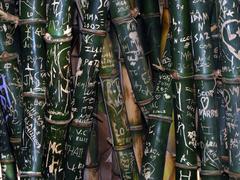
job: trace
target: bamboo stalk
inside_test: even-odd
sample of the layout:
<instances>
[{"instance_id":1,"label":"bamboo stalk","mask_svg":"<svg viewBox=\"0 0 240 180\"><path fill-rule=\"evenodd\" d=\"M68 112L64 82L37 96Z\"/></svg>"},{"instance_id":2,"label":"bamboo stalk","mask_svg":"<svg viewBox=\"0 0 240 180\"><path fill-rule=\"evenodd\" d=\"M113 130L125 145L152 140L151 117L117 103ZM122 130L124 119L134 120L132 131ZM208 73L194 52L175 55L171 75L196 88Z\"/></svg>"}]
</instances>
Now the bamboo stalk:
<instances>
[{"instance_id":1,"label":"bamboo stalk","mask_svg":"<svg viewBox=\"0 0 240 180\"><path fill-rule=\"evenodd\" d=\"M63 177L63 158L65 146L65 141L67 130L68 125L71 121L70 102L70 77L71 73L70 66L70 52L72 36L71 31L71 19L72 1L64 1L62 0L57 2L53 0L54 1L49 1L48 13L47 26L47 32L44 37L47 44L47 61L46 65L47 73L47 98L46 125L45 153L44 162L45 164L44 175L50 179L58 179Z\"/></svg>"},{"instance_id":2,"label":"bamboo stalk","mask_svg":"<svg viewBox=\"0 0 240 180\"><path fill-rule=\"evenodd\" d=\"M23 116L22 95L21 97L22 90L22 86L21 75L19 70L18 61L18 55L16 51L15 52L16 46L16 42L14 37L15 33L15 24L8 20L1 20L0 31L0 39L1 45L0 54L1 52L0 58L1 62L0 63L0 67L1 82L2 86L0 92L1 90L1 103L4 117L7 122L9 129L9 138L14 150L13 153L17 161L19 157L19 150L21 143ZM9 2L3 2L2 4L4 12L10 13L14 14L15 7L14 0Z\"/></svg>"},{"instance_id":3,"label":"bamboo stalk","mask_svg":"<svg viewBox=\"0 0 240 180\"><path fill-rule=\"evenodd\" d=\"M149 32L148 36L151 46L151 50L149 54L149 58L151 62L154 87L154 99L148 108L151 113L149 114L148 119L148 132L146 138L145 148L143 160L142 175L147 179L163 179L164 173L165 158L165 154L167 146L169 130L172 118L172 94L171 87L172 77L167 73L161 71L165 69L163 69L160 51L160 44L162 44L161 48L165 49L163 59L163 63L167 59L171 59L170 44L170 38L168 35L169 27L169 14L165 12L163 18L165 23L164 26L164 35L169 37L169 38L162 37L162 43L160 33L161 35L160 13L159 6L158 2L154 1L142 1L142 5L143 9L145 23L148 27L146 31ZM141 13L141 7L140 10Z\"/></svg>"},{"instance_id":4,"label":"bamboo stalk","mask_svg":"<svg viewBox=\"0 0 240 180\"><path fill-rule=\"evenodd\" d=\"M129 2L126 0L116 1L118 0L110 0L110 11L113 24L114 23L118 38L122 51L122 52L132 86L135 98L137 103L140 107L145 116L149 113L147 109L144 108L144 105L148 104L153 100L152 94L153 88L150 75L148 68L147 62L144 54L137 30L136 24L134 20L131 16L131 12Z\"/></svg>"},{"instance_id":5,"label":"bamboo stalk","mask_svg":"<svg viewBox=\"0 0 240 180\"><path fill-rule=\"evenodd\" d=\"M113 55L111 42L108 35L106 37L104 43L101 68L100 72L100 76L102 84L103 99L105 104L111 131L112 133L112 141L113 147L116 153L117 159L120 169L121 174L121 178L126 179L139 179L138 169L134 155L132 140L131 134L128 123L127 116L120 85L119 73L116 66L117 64L115 60Z\"/></svg>"},{"instance_id":6,"label":"bamboo stalk","mask_svg":"<svg viewBox=\"0 0 240 180\"><path fill-rule=\"evenodd\" d=\"M220 32L221 36L222 62L222 76L224 96L225 105L227 133L228 142L229 166L229 175L230 179L239 179L240 175L240 159L238 156L240 143L239 142L239 110L238 112L240 100L239 99L240 84L239 77L240 72L238 68L239 64L239 51L240 47L239 43L239 28L240 30L239 22L240 18L239 9L239 2L230 0L226 1L219 0Z\"/></svg>"},{"instance_id":7,"label":"bamboo stalk","mask_svg":"<svg viewBox=\"0 0 240 180\"><path fill-rule=\"evenodd\" d=\"M191 20L191 25L193 41L194 57L196 87L197 91L198 120L200 125L200 137L201 159L201 175L202 179L220 179L222 167L221 168L220 154L219 147L220 149L218 130L219 130L218 123L218 111L215 97L216 93L216 81L214 75L214 71L213 48L211 40L211 25L209 7L213 7L213 2L190 2Z\"/></svg>"},{"instance_id":8,"label":"bamboo stalk","mask_svg":"<svg viewBox=\"0 0 240 180\"><path fill-rule=\"evenodd\" d=\"M16 164L15 161L14 157L12 153L12 149L10 143L10 139L8 133L7 123L8 123L4 118L1 110L0 113L0 140L1 138L0 145L0 155L1 173L3 179L12 180L16 180L17 178Z\"/></svg>"},{"instance_id":9,"label":"bamboo stalk","mask_svg":"<svg viewBox=\"0 0 240 180\"><path fill-rule=\"evenodd\" d=\"M96 87L97 77L99 70L99 65L101 57L102 51L103 41L105 34L106 17L108 1L99 1L90 0L87 11L84 15L84 20L82 29L83 37L82 47L80 53L80 58L78 64L77 71L75 77L75 87L73 109L73 120L69 127L66 147L65 170L65 177L72 178L76 178L83 179L83 172L85 164L87 149L89 143L89 139L91 130L96 96Z\"/></svg>"},{"instance_id":10,"label":"bamboo stalk","mask_svg":"<svg viewBox=\"0 0 240 180\"><path fill-rule=\"evenodd\" d=\"M225 108L223 87L221 71L222 66L221 62L222 56L222 50L220 45L220 41L221 39L218 25L219 17L219 4L218 0L213 2L213 7L210 15L211 19L211 34L213 49L213 58L215 71L215 75L217 75L217 76L216 99L218 108L219 116L218 115L219 127L218 131L220 142L220 148L219 146L220 155L222 166L222 175L223 179L228 179L227 171L228 167L228 152L227 137L226 120L225 113L226 115Z\"/></svg>"},{"instance_id":11,"label":"bamboo stalk","mask_svg":"<svg viewBox=\"0 0 240 180\"><path fill-rule=\"evenodd\" d=\"M23 91L24 113L24 124L22 137L21 156L21 162L19 166L20 174L20 178L40 178L42 175L42 167L43 145L44 114L45 108L45 99L46 85L45 76L46 78L45 69L45 61L46 57L45 48L45 44L43 38L45 31L45 19L46 15L45 10L46 6L45 1L41 0L38 1L34 0L27 1L23 0L19 2L20 35L21 39L20 43L21 45L21 58L23 82Z\"/></svg>"},{"instance_id":12,"label":"bamboo stalk","mask_svg":"<svg viewBox=\"0 0 240 180\"><path fill-rule=\"evenodd\" d=\"M193 77L194 73L193 68L193 62L191 48L190 16L189 11L189 6L188 1L178 0L170 0L169 3L170 7L170 11L172 18L172 25L173 43L172 47L173 63L173 72L172 76L175 78L174 89L174 94L176 95L174 104L175 108L175 112L176 144L176 179L186 178L195 180L197 177L197 168L196 137L195 114L195 108L194 85Z\"/></svg>"}]
</instances>

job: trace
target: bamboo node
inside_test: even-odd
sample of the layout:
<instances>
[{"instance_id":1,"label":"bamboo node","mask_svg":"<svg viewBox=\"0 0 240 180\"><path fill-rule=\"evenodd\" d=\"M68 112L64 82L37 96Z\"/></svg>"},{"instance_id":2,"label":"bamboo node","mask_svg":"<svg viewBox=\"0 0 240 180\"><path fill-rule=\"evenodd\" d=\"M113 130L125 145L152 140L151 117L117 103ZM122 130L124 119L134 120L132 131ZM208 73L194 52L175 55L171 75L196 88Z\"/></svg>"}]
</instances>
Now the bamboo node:
<instances>
[{"instance_id":1,"label":"bamboo node","mask_svg":"<svg viewBox=\"0 0 240 180\"><path fill-rule=\"evenodd\" d=\"M218 176L222 174L221 170L201 170L200 173L201 175L206 176Z\"/></svg>"},{"instance_id":2,"label":"bamboo node","mask_svg":"<svg viewBox=\"0 0 240 180\"><path fill-rule=\"evenodd\" d=\"M105 30L101 30L93 29L83 28L82 26L81 31L82 32L83 32L87 33L85 32L89 33L94 34L98 36L102 36L105 37L107 33Z\"/></svg>"},{"instance_id":3,"label":"bamboo node","mask_svg":"<svg viewBox=\"0 0 240 180\"><path fill-rule=\"evenodd\" d=\"M70 119L66 120L54 120L50 118L45 116L45 118L46 122L47 122L54 125L65 125L69 124L72 120L72 116L71 115Z\"/></svg>"},{"instance_id":4,"label":"bamboo node","mask_svg":"<svg viewBox=\"0 0 240 180\"><path fill-rule=\"evenodd\" d=\"M71 123L72 126L79 127L83 127L88 128L92 127L93 122L91 121L87 121L83 122L78 120L80 119L73 119Z\"/></svg>"},{"instance_id":5,"label":"bamboo node","mask_svg":"<svg viewBox=\"0 0 240 180\"><path fill-rule=\"evenodd\" d=\"M113 18L112 21L115 25L119 25L127 23L134 21L134 18L130 15L132 14L128 14L128 15L120 17Z\"/></svg>"},{"instance_id":6,"label":"bamboo node","mask_svg":"<svg viewBox=\"0 0 240 180\"><path fill-rule=\"evenodd\" d=\"M46 23L46 20L44 19L37 18L33 19L19 19L19 23L18 24L20 25L27 24L42 23Z\"/></svg>"},{"instance_id":7,"label":"bamboo node","mask_svg":"<svg viewBox=\"0 0 240 180\"><path fill-rule=\"evenodd\" d=\"M179 168L193 170L197 170L198 166L197 165L193 165L189 166L185 164L177 163L176 161L175 166Z\"/></svg>"},{"instance_id":8,"label":"bamboo node","mask_svg":"<svg viewBox=\"0 0 240 180\"><path fill-rule=\"evenodd\" d=\"M47 32L44 36L44 38L45 42L49 44L54 43L59 43L68 42L72 40L72 36L70 35L71 36L66 36L55 38L57 37L52 37L52 35L48 33Z\"/></svg>"}]
</instances>

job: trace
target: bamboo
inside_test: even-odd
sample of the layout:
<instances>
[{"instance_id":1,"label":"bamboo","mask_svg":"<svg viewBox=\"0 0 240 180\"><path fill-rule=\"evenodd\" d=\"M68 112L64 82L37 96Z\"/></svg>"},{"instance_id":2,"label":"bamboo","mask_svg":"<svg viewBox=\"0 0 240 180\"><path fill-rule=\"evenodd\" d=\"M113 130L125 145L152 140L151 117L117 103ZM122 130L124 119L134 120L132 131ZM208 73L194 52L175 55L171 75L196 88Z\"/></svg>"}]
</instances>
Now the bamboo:
<instances>
[{"instance_id":1,"label":"bamboo","mask_svg":"<svg viewBox=\"0 0 240 180\"><path fill-rule=\"evenodd\" d=\"M46 85L45 76L46 78L45 69L46 54L45 51L45 44L43 38L45 31L45 11L46 5L44 0L21 0L19 4L20 32L21 42L20 40L21 50L21 58L23 82L23 91L24 113L24 122L22 138L21 155L21 162L19 166L20 174L20 178L40 178L42 175L42 167L43 145L44 114L45 108L45 99Z\"/></svg>"},{"instance_id":2,"label":"bamboo","mask_svg":"<svg viewBox=\"0 0 240 180\"><path fill-rule=\"evenodd\" d=\"M222 167L221 168L220 154L219 147L220 149L218 130L219 130L218 123L218 111L215 97L216 93L216 81L214 76L214 72L213 47L211 40L211 25L209 7L213 7L213 1L207 2L190 2L191 20L191 25L193 41L195 71L195 75L197 94L198 119L200 126L200 137L201 159L201 175L202 179L220 179Z\"/></svg>"},{"instance_id":3,"label":"bamboo","mask_svg":"<svg viewBox=\"0 0 240 180\"><path fill-rule=\"evenodd\" d=\"M22 95L21 97L22 90L22 86L21 75L19 70L18 61L18 55L16 51L15 52L16 47L15 34L15 25L10 21L6 19L6 20L1 19L0 32L0 43L1 41L0 50L0 65L1 85L2 83L1 90L1 103L4 117L7 122L9 129L9 133L10 141L13 147L14 151L14 155L17 160L19 155L19 150L21 143L23 116ZM2 4L4 12L14 15L15 5L13 0L9 2L3 2Z\"/></svg>"},{"instance_id":4,"label":"bamboo","mask_svg":"<svg viewBox=\"0 0 240 180\"><path fill-rule=\"evenodd\" d=\"M8 134L7 123L8 123L4 118L1 110L0 115L0 140L1 138L0 145L0 161L1 167L2 173L1 171L2 177L3 179L12 180L16 180L17 178L17 174L15 160L12 153L12 149L10 143L10 139Z\"/></svg>"},{"instance_id":5,"label":"bamboo","mask_svg":"<svg viewBox=\"0 0 240 180\"><path fill-rule=\"evenodd\" d=\"M97 1L91 0L84 16L84 20L82 29L83 37L82 47L80 53L80 58L78 63L77 70L75 77L75 87L73 109L73 120L69 127L66 147L65 170L65 177L72 178L76 178L83 179L83 171L85 164L87 150L92 124L96 95L96 87L97 77L99 70L99 65L101 57L102 52L103 40L105 35L106 17L108 1Z\"/></svg>"},{"instance_id":6,"label":"bamboo","mask_svg":"<svg viewBox=\"0 0 240 180\"><path fill-rule=\"evenodd\" d=\"M123 95L122 97L119 75L119 73L116 67L117 63L113 55L111 42L108 36L106 36L104 43L101 68L100 73L100 77L102 82L102 86L103 98L106 106L106 110L110 127L112 134L112 141L113 147L116 153L116 157L120 168L121 176L124 179L138 179L139 177L136 161L134 154L131 134L128 122L126 111L123 100Z\"/></svg>"},{"instance_id":7,"label":"bamboo","mask_svg":"<svg viewBox=\"0 0 240 180\"><path fill-rule=\"evenodd\" d=\"M175 101L175 111L176 145L176 179L186 178L195 180L197 177L197 166L196 139L195 116L195 102L193 80L193 64L191 48L190 16L189 11L189 6L188 1L178 0L170 0L169 3L170 7L170 11L172 18L172 25L173 43L172 47L173 63L173 74L172 74L175 79L174 87Z\"/></svg>"},{"instance_id":8,"label":"bamboo","mask_svg":"<svg viewBox=\"0 0 240 180\"><path fill-rule=\"evenodd\" d=\"M100 76L102 83L102 89L104 101L106 106L106 110L110 127L112 134L112 141L113 147L116 152L117 157L117 161L120 167L121 177L124 179L138 179L139 177L138 170L135 157L134 158L134 153L133 148L132 139L127 118L126 110L124 105L123 98L121 91L119 75L116 65L117 63L114 58L113 55L111 42L108 36L105 39L104 44L100 74Z\"/></svg>"},{"instance_id":9,"label":"bamboo","mask_svg":"<svg viewBox=\"0 0 240 180\"><path fill-rule=\"evenodd\" d=\"M110 0L110 10L112 22L114 23L119 41L124 59L132 86L135 98L137 103L141 108L145 116L149 113L144 107L144 105L148 104L153 100L152 94L153 88L149 71L147 63L137 31L136 24L134 20L131 16L131 12L129 2L126 0Z\"/></svg>"},{"instance_id":10,"label":"bamboo","mask_svg":"<svg viewBox=\"0 0 240 180\"><path fill-rule=\"evenodd\" d=\"M223 179L228 179L227 171L228 167L228 152L227 137L226 120L225 113L226 115L225 108L223 86L221 73L221 69L222 67L221 62L222 54L220 44L220 34L218 25L219 15L219 4L218 0L213 2L213 7L210 15L211 19L211 34L213 49L213 58L214 64L215 74L217 77L216 95L216 99L217 103L219 116L218 117L219 127L218 131L220 142L220 148L219 146L220 155L222 166L222 175Z\"/></svg>"},{"instance_id":11,"label":"bamboo","mask_svg":"<svg viewBox=\"0 0 240 180\"><path fill-rule=\"evenodd\" d=\"M238 68L239 64L239 52L240 47L239 43L239 28L240 30L239 22L240 18L239 9L239 2L230 0L226 1L219 0L220 31L221 35L222 62L222 76L224 96L225 105L227 133L228 142L229 166L229 175L230 179L240 179L240 158L238 157L239 149L240 144L239 143L239 115L238 107L239 109L239 92L240 87L239 76L240 72Z\"/></svg>"},{"instance_id":12,"label":"bamboo","mask_svg":"<svg viewBox=\"0 0 240 180\"><path fill-rule=\"evenodd\" d=\"M119 69L121 86L123 96L125 105L126 107L127 117L132 137L133 141L133 144L134 152L138 167L140 173L142 163L143 151L144 130L143 123L143 118L141 114L141 111L135 100L133 91L131 83L129 77L127 69L124 62L124 58L122 57L122 53L118 39L116 34L113 30L113 26L111 26L110 36L113 48L114 57L118 58ZM131 7L133 11L133 9L135 7Z\"/></svg>"},{"instance_id":13,"label":"bamboo","mask_svg":"<svg viewBox=\"0 0 240 180\"><path fill-rule=\"evenodd\" d=\"M165 69L163 69L161 61L160 47L160 43L163 44L161 48L165 49L166 40L168 41L164 55L163 60L165 63L166 59L171 59L170 46L169 42L170 38L167 39L169 28L169 14L165 11L163 19L164 19L164 35L167 37L162 37L162 43L161 40L161 32L160 13L158 1L141 1L141 3L139 2L140 7L140 11L143 17L146 31L150 46L150 51L148 55L151 63L152 68L153 82L155 90L154 93L154 99L148 108L151 113L148 116L148 132L146 138L145 149L144 153L142 171L142 175L147 179L162 179L164 174L165 155L168 139L168 134L171 122L172 116L172 105L171 78L169 74L160 71Z\"/></svg>"},{"instance_id":14,"label":"bamboo","mask_svg":"<svg viewBox=\"0 0 240 180\"><path fill-rule=\"evenodd\" d=\"M44 37L47 45L47 60L46 64L47 74L47 107L45 119L46 119L46 131L44 161L45 167L44 171L44 175L50 179L62 178L63 172L63 158L65 146L65 141L68 124L69 124L71 120L70 103L70 52L72 36L71 31L71 19L72 1L64 1L62 0L57 2L53 0L49 2L47 24L47 32Z\"/></svg>"}]
</instances>

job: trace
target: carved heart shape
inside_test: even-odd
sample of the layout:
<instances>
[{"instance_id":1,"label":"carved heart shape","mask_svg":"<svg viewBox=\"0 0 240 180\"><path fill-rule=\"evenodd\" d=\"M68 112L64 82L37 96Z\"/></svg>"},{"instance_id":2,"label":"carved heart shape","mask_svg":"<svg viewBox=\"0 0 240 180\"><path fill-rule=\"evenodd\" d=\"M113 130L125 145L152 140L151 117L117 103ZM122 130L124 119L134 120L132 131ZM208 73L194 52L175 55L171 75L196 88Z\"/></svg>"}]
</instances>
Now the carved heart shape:
<instances>
[{"instance_id":1,"label":"carved heart shape","mask_svg":"<svg viewBox=\"0 0 240 180\"><path fill-rule=\"evenodd\" d=\"M239 49L240 43L240 28L236 28L236 32L230 32L232 31L228 28L231 26L231 27L233 26L240 27L240 21L236 19L230 19L232 20L228 20L222 24L221 32L222 36L222 40L224 44L223 46L226 46L222 49L228 49L226 50L230 51L225 53L229 61L232 61L233 57L239 60L240 60L240 47ZM237 47L233 46L236 45Z\"/></svg>"},{"instance_id":2,"label":"carved heart shape","mask_svg":"<svg viewBox=\"0 0 240 180\"><path fill-rule=\"evenodd\" d=\"M209 102L209 98L207 97L201 97L200 101L202 106L203 110L206 110L208 108Z\"/></svg>"}]
</instances>

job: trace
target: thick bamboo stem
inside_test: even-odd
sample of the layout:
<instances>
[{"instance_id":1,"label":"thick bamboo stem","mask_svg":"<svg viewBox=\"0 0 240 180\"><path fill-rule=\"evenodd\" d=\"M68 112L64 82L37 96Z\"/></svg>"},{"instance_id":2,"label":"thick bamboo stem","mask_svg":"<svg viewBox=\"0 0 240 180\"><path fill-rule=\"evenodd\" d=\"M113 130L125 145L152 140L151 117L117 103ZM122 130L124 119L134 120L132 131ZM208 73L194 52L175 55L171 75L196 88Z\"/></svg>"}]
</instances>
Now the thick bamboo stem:
<instances>
[{"instance_id":1,"label":"thick bamboo stem","mask_svg":"<svg viewBox=\"0 0 240 180\"><path fill-rule=\"evenodd\" d=\"M154 99L148 108L149 108L150 113L148 116L148 132L146 138L145 148L143 160L142 175L147 179L153 178L154 179L162 179L164 175L165 155L167 147L168 138L169 130L172 118L172 94L171 87L172 77L167 73L161 71L164 70L161 62L166 62L166 59L171 59L171 54L170 37L168 36L169 26L169 14L165 12L163 18L165 23L164 25L164 35L167 37L160 37L161 31L162 30L160 22L160 14L158 2L143 1L142 5L144 8L143 10L145 23L148 27L146 31L150 33L146 36L150 38L151 50L149 53L149 57L152 67L152 72L154 88ZM162 58L160 53L162 48L165 49ZM160 44L162 45L160 50Z\"/></svg>"},{"instance_id":2,"label":"thick bamboo stem","mask_svg":"<svg viewBox=\"0 0 240 180\"><path fill-rule=\"evenodd\" d=\"M172 25L173 43L172 47L173 63L173 73L172 75L175 79L174 87L175 101L175 112L176 146L176 179L186 178L195 180L197 177L197 160L196 145L197 147L196 138L195 113L195 105L194 88L193 77L194 73L193 68L193 61L191 49L190 15L188 1L180 0L170 0L169 2L172 19Z\"/></svg>"},{"instance_id":3,"label":"thick bamboo stem","mask_svg":"<svg viewBox=\"0 0 240 180\"><path fill-rule=\"evenodd\" d=\"M113 24L114 23L124 59L129 75L133 90L134 94L137 104L141 107L143 112L146 117L149 112L144 107L144 105L148 104L153 100L152 94L153 88L151 79L147 63L137 31L136 23L132 17L129 2L126 0L117 1L119 0L110 0L110 11Z\"/></svg>"},{"instance_id":4,"label":"thick bamboo stem","mask_svg":"<svg viewBox=\"0 0 240 180\"><path fill-rule=\"evenodd\" d=\"M96 86L102 52L103 40L105 35L106 23L106 17L108 1L94 0L90 0L89 4L84 16L83 26L81 30L83 34L82 37L82 47L80 52L80 56L75 77L75 84L73 108L73 120L70 125L68 132L67 142L66 147L65 170L65 177L72 178L76 178L83 179L83 172L85 165L88 144L92 125L93 115L96 97Z\"/></svg>"},{"instance_id":5,"label":"thick bamboo stem","mask_svg":"<svg viewBox=\"0 0 240 180\"><path fill-rule=\"evenodd\" d=\"M43 38L45 31L45 23L46 15L45 11L46 5L44 0L22 0L19 3L20 35L21 37L20 45L21 43L21 59L23 78L23 91L24 113L24 123L22 139L21 154L21 162L19 167L20 173L20 178L37 178L42 176L42 167L43 145L43 137L45 105L45 101L46 83L45 79L46 75L45 70L46 53L45 44Z\"/></svg>"},{"instance_id":6,"label":"thick bamboo stem","mask_svg":"<svg viewBox=\"0 0 240 180\"><path fill-rule=\"evenodd\" d=\"M127 116L120 85L119 73L117 69L117 62L113 55L111 42L108 35L105 39L104 44L101 68L100 72L100 76L102 83L102 89L104 101L106 106L106 110L112 134L112 144L117 156L117 161L119 165L122 179L139 179L139 175L135 157L134 155L132 139L127 118Z\"/></svg>"},{"instance_id":7,"label":"thick bamboo stem","mask_svg":"<svg viewBox=\"0 0 240 180\"><path fill-rule=\"evenodd\" d=\"M223 0L219 0L219 13L221 41L222 57L221 56L222 64L222 75L223 87L225 106L226 117L227 135L228 140L229 170L229 175L230 179L240 179L240 158L238 157L240 145L239 131L239 125L240 121L239 117L240 113L239 112L240 100L239 96L240 88L240 80L239 82L240 73L239 68L240 64L240 60L239 49L240 49L239 38L240 38L239 33L240 26L239 25L240 16L239 11L239 1L228 0L228 1Z\"/></svg>"},{"instance_id":8,"label":"thick bamboo stem","mask_svg":"<svg viewBox=\"0 0 240 180\"><path fill-rule=\"evenodd\" d=\"M4 117L7 122L9 129L9 133L10 141L13 147L14 151L14 155L17 161L19 157L19 150L21 143L22 127L23 121L22 86L21 76L18 63L18 55L16 51L15 28L15 24L11 24L11 20L2 20L1 18L0 23L0 48L0 62L1 88L0 93L1 91L1 103ZM9 2L3 2L2 5L4 12L6 12L14 14L15 4L14 0Z\"/></svg>"},{"instance_id":9,"label":"thick bamboo stem","mask_svg":"<svg viewBox=\"0 0 240 180\"><path fill-rule=\"evenodd\" d=\"M201 159L201 172L202 179L221 179L221 170L222 170L220 158L220 148L218 130L219 130L218 123L218 111L215 97L216 93L216 88L217 84L214 75L214 69L213 50L213 46L211 40L211 23L210 16L209 7L213 7L213 2L209 1L209 2L190 2L191 20L191 24L193 43L194 55L195 75L197 94L198 119L200 126L200 137Z\"/></svg>"},{"instance_id":10,"label":"thick bamboo stem","mask_svg":"<svg viewBox=\"0 0 240 180\"><path fill-rule=\"evenodd\" d=\"M65 146L65 141L67 130L67 125L71 122L70 101L70 77L71 73L70 64L70 52L72 36L71 31L71 19L72 1L67 1L61 0L56 2L56 1L49 1L47 24L47 32L44 37L47 45L47 61L46 65L47 73L47 106L45 120L46 118L46 125L45 152L44 165L45 167L44 172L45 176L51 179L61 179L63 176L63 158Z\"/></svg>"}]
</instances>

